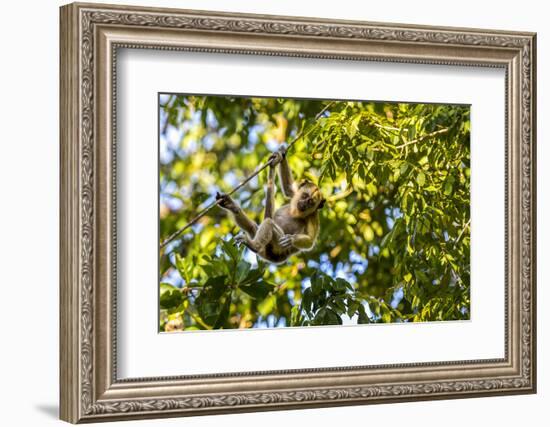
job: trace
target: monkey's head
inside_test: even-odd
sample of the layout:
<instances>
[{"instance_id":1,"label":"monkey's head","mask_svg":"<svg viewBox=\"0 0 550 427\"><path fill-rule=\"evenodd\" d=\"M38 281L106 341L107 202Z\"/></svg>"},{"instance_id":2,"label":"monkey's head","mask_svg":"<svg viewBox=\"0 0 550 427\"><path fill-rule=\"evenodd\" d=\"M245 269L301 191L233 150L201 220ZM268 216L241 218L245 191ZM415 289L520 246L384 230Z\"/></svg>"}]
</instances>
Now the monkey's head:
<instances>
[{"instance_id":1,"label":"monkey's head","mask_svg":"<svg viewBox=\"0 0 550 427\"><path fill-rule=\"evenodd\" d=\"M293 196L290 203L290 212L293 217L305 217L310 215L324 206L325 200L320 191L318 186L311 182L303 179L298 185L298 187Z\"/></svg>"}]
</instances>

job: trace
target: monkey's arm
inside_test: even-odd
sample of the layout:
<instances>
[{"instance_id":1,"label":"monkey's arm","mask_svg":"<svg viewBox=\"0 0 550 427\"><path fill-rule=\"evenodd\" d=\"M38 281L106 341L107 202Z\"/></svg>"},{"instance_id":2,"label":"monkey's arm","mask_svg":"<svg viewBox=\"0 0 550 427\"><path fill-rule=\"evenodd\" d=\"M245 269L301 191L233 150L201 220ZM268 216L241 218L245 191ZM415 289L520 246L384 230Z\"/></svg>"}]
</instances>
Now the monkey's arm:
<instances>
[{"instance_id":1,"label":"monkey's arm","mask_svg":"<svg viewBox=\"0 0 550 427\"><path fill-rule=\"evenodd\" d=\"M267 186L266 191L266 197L265 208L264 219L273 218L274 210L274 190L275 192L274 182L275 166L271 166L269 169Z\"/></svg>"},{"instance_id":2,"label":"monkey's arm","mask_svg":"<svg viewBox=\"0 0 550 427\"><path fill-rule=\"evenodd\" d=\"M295 192L295 186L293 176L287 161L286 156L286 151L282 151L281 154L282 158L279 165L279 174L280 182L283 194L288 198L292 198Z\"/></svg>"},{"instance_id":3,"label":"monkey's arm","mask_svg":"<svg viewBox=\"0 0 550 427\"><path fill-rule=\"evenodd\" d=\"M229 195L217 193L216 198L219 202L218 201L219 206L229 211L233 214L236 224L248 234L253 239L259 226L247 216L242 209Z\"/></svg>"},{"instance_id":4,"label":"monkey's arm","mask_svg":"<svg viewBox=\"0 0 550 427\"><path fill-rule=\"evenodd\" d=\"M254 237L258 229L258 225L245 214L243 210L239 207L238 211L233 212L234 219L238 226L242 229L252 238Z\"/></svg>"}]
</instances>

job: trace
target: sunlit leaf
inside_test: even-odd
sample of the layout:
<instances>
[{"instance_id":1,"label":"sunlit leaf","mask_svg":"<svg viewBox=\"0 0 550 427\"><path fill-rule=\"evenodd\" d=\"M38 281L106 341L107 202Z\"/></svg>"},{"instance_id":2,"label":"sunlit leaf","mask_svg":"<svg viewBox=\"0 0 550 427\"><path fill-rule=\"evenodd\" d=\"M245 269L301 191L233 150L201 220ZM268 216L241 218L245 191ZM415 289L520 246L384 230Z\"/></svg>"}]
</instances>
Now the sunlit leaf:
<instances>
[{"instance_id":1,"label":"sunlit leaf","mask_svg":"<svg viewBox=\"0 0 550 427\"><path fill-rule=\"evenodd\" d=\"M419 186L423 187L426 181L426 177L424 173L423 172L419 172L417 176L416 180Z\"/></svg>"}]
</instances>

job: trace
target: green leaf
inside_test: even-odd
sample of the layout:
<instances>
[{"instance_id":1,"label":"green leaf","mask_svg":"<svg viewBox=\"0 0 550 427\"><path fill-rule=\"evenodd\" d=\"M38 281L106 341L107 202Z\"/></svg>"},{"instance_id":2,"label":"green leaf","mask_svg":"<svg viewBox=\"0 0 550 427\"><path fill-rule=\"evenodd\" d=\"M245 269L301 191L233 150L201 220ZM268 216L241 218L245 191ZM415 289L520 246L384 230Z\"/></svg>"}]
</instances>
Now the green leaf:
<instances>
[{"instance_id":1,"label":"green leaf","mask_svg":"<svg viewBox=\"0 0 550 427\"><path fill-rule=\"evenodd\" d=\"M403 220L402 218L398 218L395 222L393 227L392 230L385 235L381 242L380 247L383 248L390 244L401 232L404 227Z\"/></svg>"},{"instance_id":2,"label":"green leaf","mask_svg":"<svg viewBox=\"0 0 550 427\"><path fill-rule=\"evenodd\" d=\"M348 303L347 313L350 318L353 317L359 308L360 304L359 302L349 298Z\"/></svg>"},{"instance_id":3,"label":"green leaf","mask_svg":"<svg viewBox=\"0 0 550 427\"><path fill-rule=\"evenodd\" d=\"M257 307L259 312L263 317L267 316L272 312L276 305L276 299L275 295L272 295L268 297L259 302Z\"/></svg>"},{"instance_id":4,"label":"green leaf","mask_svg":"<svg viewBox=\"0 0 550 427\"><path fill-rule=\"evenodd\" d=\"M359 305L358 310L358 324L366 324L371 323L371 321L367 314L365 309L363 305Z\"/></svg>"},{"instance_id":5,"label":"green leaf","mask_svg":"<svg viewBox=\"0 0 550 427\"><path fill-rule=\"evenodd\" d=\"M182 294L181 290L169 284L165 283L160 283L160 304L161 308L166 309L174 308L181 304L184 298L183 294Z\"/></svg>"},{"instance_id":6,"label":"green leaf","mask_svg":"<svg viewBox=\"0 0 550 427\"><path fill-rule=\"evenodd\" d=\"M161 282L160 285L160 294L162 295L163 293L170 292L177 289L176 287L168 283Z\"/></svg>"},{"instance_id":7,"label":"green leaf","mask_svg":"<svg viewBox=\"0 0 550 427\"><path fill-rule=\"evenodd\" d=\"M332 291L334 286L334 280L329 276L324 274L320 276L319 279L321 282L322 289L326 291Z\"/></svg>"},{"instance_id":8,"label":"green leaf","mask_svg":"<svg viewBox=\"0 0 550 427\"><path fill-rule=\"evenodd\" d=\"M325 323L323 324L330 325L341 325L343 322L340 316L336 312L331 309L327 309L325 316Z\"/></svg>"},{"instance_id":9,"label":"green leaf","mask_svg":"<svg viewBox=\"0 0 550 427\"><path fill-rule=\"evenodd\" d=\"M362 115L358 113L349 124L346 130L350 139L353 139L359 128L358 126L362 117Z\"/></svg>"},{"instance_id":10,"label":"green leaf","mask_svg":"<svg viewBox=\"0 0 550 427\"><path fill-rule=\"evenodd\" d=\"M416 134L416 130L414 126L410 126L408 130L408 137L411 141L415 139Z\"/></svg>"},{"instance_id":11,"label":"green leaf","mask_svg":"<svg viewBox=\"0 0 550 427\"><path fill-rule=\"evenodd\" d=\"M242 260L238 263L237 267L237 271L235 279L237 283L241 283L247 278L249 273L251 269L251 264L246 261Z\"/></svg>"},{"instance_id":12,"label":"green leaf","mask_svg":"<svg viewBox=\"0 0 550 427\"><path fill-rule=\"evenodd\" d=\"M203 231L202 230L200 237L200 243L201 247L205 247L211 243L213 238L216 234L216 231L212 229L207 229Z\"/></svg>"},{"instance_id":13,"label":"green leaf","mask_svg":"<svg viewBox=\"0 0 550 427\"><path fill-rule=\"evenodd\" d=\"M336 278L334 282L334 287L333 285L334 290L339 291L345 291L349 284L345 279L341 278Z\"/></svg>"},{"instance_id":14,"label":"green leaf","mask_svg":"<svg viewBox=\"0 0 550 427\"><path fill-rule=\"evenodd\" d=\"M394 229L393 229L385 235L381 241L380 246L381 248L385 248L391 241L393 232Z\"/></svg>"},{"instance_id":15,"label":"green leaf","mask_svg":"<svg viewBox=\"0 0 550 427\"><path fill-rule=\"evenodd\" d=\"M231 299L232 298L228 297L221 307L221 308L218 315L213 327L215 329L223 328L222 327L227 320L227 317L228 319L230 313Z\"/></svg>"},{"instance_id":16,"label":"green leaf","mask_svg":"<svg viewBox=\"0 0 550 427\"><path fill-rule=\"evenodd\" d=\"M311 290L312 294L316 296L320 294L322 290L323 286L323 280L321 276L317 271L310 279L311 283Z\"/></svg>"},{"instance_id":17,"label":"green leaf","mask_svg":"<svg viewBox=\"0 0 550 427\"><path fill-rule=\"evenodd\" d=\"M311 312L312 304L312 292L311 288L306 288L303 293L302 296L302 300L301 304L302 308L306 313L310 313Z\"/></svg>"},{"instance_id":18,"label":"green leaf","mask_svg":"<svg viewBox=\"0 0 550 427\"><path fill-rule=\"evenodd\" d=\"M325 319L327 310L326 308L321 308L316 314L312 322L312 324L316 325L320 325L324 324Z\"/></svg>"},{"instance_id":19,"label":"green leaf","mask_svg":"<svg viewBox=\"0 0 550 427\"><path fill-rule=\"evenodd\" d=\"M382 314L381 318L384 323L390 323L392 320L391 312L390 311L384 303L382 306L381 304L381 312Z\"/></svg>"},{"instance_id":20,"label":"green leaf","mask_svg":"<svg viewBox=\"0 0 550 427\"><path fill-rule=\"evenodd\" d=\"M260 280L264 274L264 270L262 269L251 269L246 276L240 283L242 285L246 285L254 283Z\"/></svg>"},{"instance_id":21,"label":"green leaf","mask_svg":"<svg viewBox=\"0 0 550 427\"><path fill-rule=\"evenodd\" d=\"M341 297L336 297L335 299L334 297L330 303L330 308L335 311L338 315L344 314L346 311L346 307Z\"/></svg>"},{"instance_id":22,"label":"green leaf","mask_svg":"<svg viewBox=\"0 0 550 427\"><path fill-rule=\"evenodd\" d=\"M259 282L248 285L242 286L238 288L250 296L256 299L263 299L270 295L268 294L274 290L274 286L264 281Z\"/></svg>"},{"instance_id":23,"label":"green leaf","mask_svg":"<svg viewBox=\"0 0 550 427\"><path fill-rule=\"evenodd\" d=\"M448 196L453 192L453 185L455 181L455 180L454 176L450 175L446 178L444 189L444 194Z\"/></svg>"},{"instance_id":24,"label":"green leaf","mask_svg":"<svg viewBox=\"0 0 550 427\"><path fill-rule=\"evenodd\" d=\"M426 179L425 174L423 172L419 172L417 176L416 180L419 186L424 186Z\"/></svg>"},{"instance_id":25,"label":"green leaf","mask_svg":"<svg viewBox=\"0 0 550 427\"><path fill-rule=\"evenodd\" d=\"M297 326L301 324L301 314L300 307L297 305L296 305L292 307L291 312L291 326Z\"/></svg>"},{"instance_id":26,"label":"green leaf","mask_svg":"<svg viewBox=\"0 0 550 427\"><path fill-rule=\"evenodd\" d=\"M229 256L232 261L236 263L239 259L240 257L240 253L233 241L229 241L221 240L222 246L224 250L225 253Z\"/></svg>"},{"instance_id":27,"label":"green leaf","mask_svg":"<svg viewBox=\"0 0 550 427\"><path fill-rule=\"evenodd\" d=\"M453 185L451 181L447 181L445 184L444 190L444 194L448 196L451 195L451 194L453 190Z\"/></svg>"},{"instance_id":28,"label":"green leaf","mask_svg":"<svg viewBox=\"0 0 550 427\"><path fill-rule=\"evenodd\" d=\"M221 311L223 307L220 301L214 299L213 301L204 299L202 295L197 298L196 302L197 310L200 316L204 322L208 325L213 326L217 321Z\"/></svg>"},{"instance_id":29,"label":"green leaf","mask_svg":"<svg viewBox=\"0 0 550 427\"><path fill-rule=\"evenodd\" d=\"M175 265L182 278L188 283L192 279L193 263L188 257L186 258L181 257L178 253L175 256Z\"/></svg>"},{"instance_id":30,"label":"green leaf","mask_svg":"<svg viewBox=\"0 0 550 427\"><path fill-rule=\"evenodd\" d=\"M222 319L223 316L227 317L225 313L229 310L228 306L231 302L231 288L225 284L225 276L221 277L209 278L196 299L195 304L198 312L203 321L207 324L213 326L220 323L224 323L226 319Z\"/></svg>"},{"instance_id":31,"label":"green leaf","mask_svg":"<svg viewBox=\"0 0 550 427\"><path fill-rule=\"evenodd\" d=\"M317 312L313 320L313 325L338 325L342 324L342 320L340 316L332 310L326 307L323 307Z\"/></svg>"},{"instance_id":32,"label":"green leaf","mask_svg":"<svg viewBox=\"0 0 550 427\"><path fill-rule=\"evenodd\" d=\"M215 277L209 277L202 287L205 288L201 291L201 295L207 292L210 298L218 298L229 288L226 282L227 276L219 276Z\"/></svg>"}]
</instances>

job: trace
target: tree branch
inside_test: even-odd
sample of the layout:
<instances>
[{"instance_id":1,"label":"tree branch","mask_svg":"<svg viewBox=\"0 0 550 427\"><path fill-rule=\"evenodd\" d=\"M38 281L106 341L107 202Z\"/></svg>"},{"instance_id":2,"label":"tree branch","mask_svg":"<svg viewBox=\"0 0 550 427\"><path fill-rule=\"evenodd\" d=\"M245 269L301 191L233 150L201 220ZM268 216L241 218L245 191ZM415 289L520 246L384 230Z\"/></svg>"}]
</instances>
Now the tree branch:
<instances>
[{"instance_id":1,"label":"tree branch","mask_svg":"<svg viewBox=\"0 0 550 427\"><path fill-rule=\"evenodd\" d=\"M397 146L394 147L397 149L403 148L406 146L414 144L424 140L425 139L445 133L449 131L449 128L445 128L422 136L414 140L409 141L401 145Z\"/></svg>"}]
</instances>

